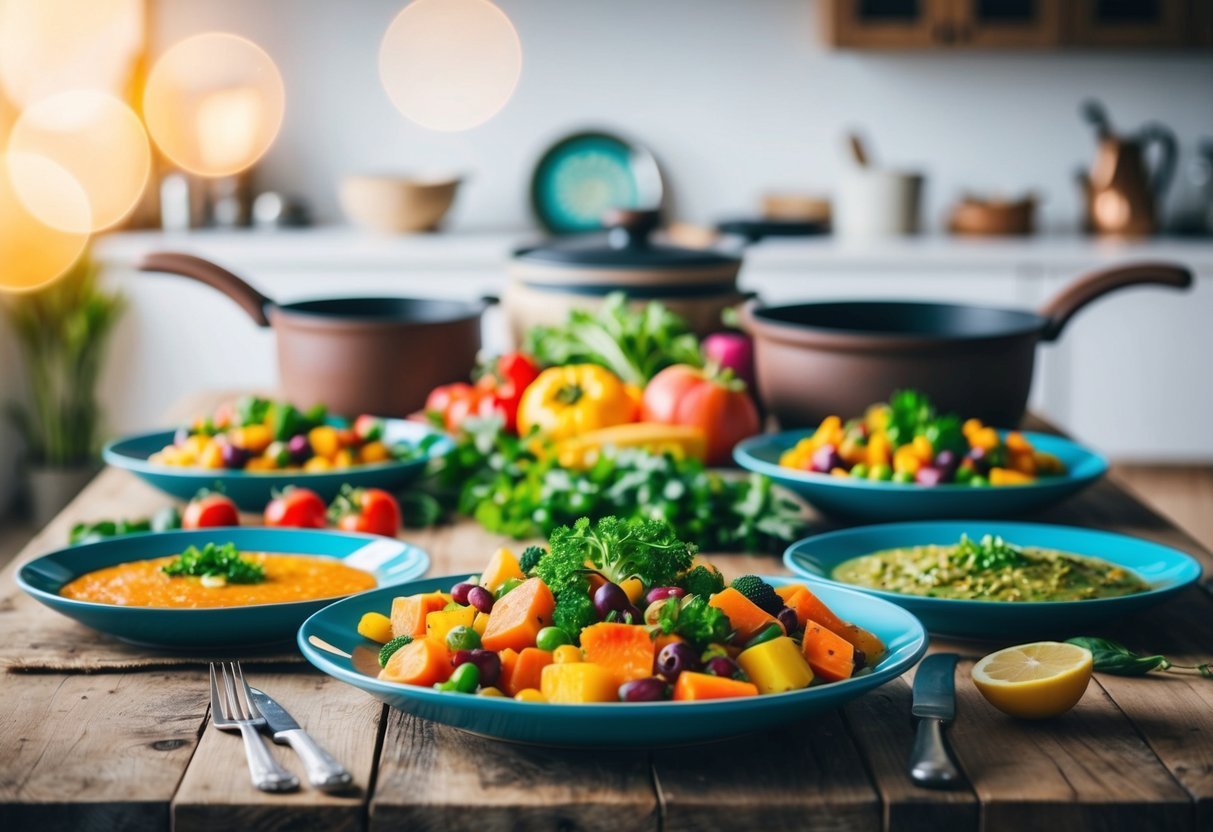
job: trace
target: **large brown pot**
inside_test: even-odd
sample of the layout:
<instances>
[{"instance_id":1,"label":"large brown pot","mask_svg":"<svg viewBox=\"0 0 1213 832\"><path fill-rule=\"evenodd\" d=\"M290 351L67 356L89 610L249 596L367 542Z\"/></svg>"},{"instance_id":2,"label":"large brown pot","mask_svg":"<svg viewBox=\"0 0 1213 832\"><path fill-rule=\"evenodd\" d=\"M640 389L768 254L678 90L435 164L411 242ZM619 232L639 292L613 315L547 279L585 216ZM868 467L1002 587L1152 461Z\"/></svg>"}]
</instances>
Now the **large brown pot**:
<instances>
[{"instance_id":1,"label":"large brown pot","mask_svg":"<svg viewBox=\"0 0 1213 832\"><path fill-rule=\"evenodd\" d=\"M1183 288L1191 286L1191 271L1176 264L1147 262L1116 267L1092 273L1066 288L1036 312L957 304L882 301L824 302L768 307L752 302L742 310L743 326L754 337L757 385L763 403L785 429L817 424L828 415L858 416L872 403L884 401L897 389L917 389L929 396L943 410L976 417L996 426L1014 426L1023 418L1030 389L1037 343L1055 340L1076 311L1108 292L1133 285L1154 284Z\"/></svg>"},{"instance_id":2,"label":"large brown pot","mask_svg":"<svg viewBox=\"0 0 1213 832\"><path fill-rule=\"evenodd\" d=\"M408 298L334 298L277 304L224 268L192 255L160 252L146 255L138 266L145 271L164 272L192 278L223 292L241 306L259 326L273 326L276 335L280 384L286 398L300 408L324 403L332 412L348 415L369 414L404 417L421 409L430 390L441 384L469 379L481 344L481 317L491 298L473 302Z\"/></svg>"}]
</instances>

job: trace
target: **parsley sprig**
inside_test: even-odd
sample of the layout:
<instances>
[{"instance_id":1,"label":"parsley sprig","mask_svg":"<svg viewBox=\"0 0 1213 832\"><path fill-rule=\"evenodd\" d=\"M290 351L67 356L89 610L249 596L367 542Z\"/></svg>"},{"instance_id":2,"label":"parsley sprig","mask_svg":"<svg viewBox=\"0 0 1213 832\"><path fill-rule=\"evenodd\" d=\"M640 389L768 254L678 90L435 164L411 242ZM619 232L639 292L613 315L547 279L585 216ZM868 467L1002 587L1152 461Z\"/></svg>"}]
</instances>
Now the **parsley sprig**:
<instances>
[{"instance_id":1,"label":"parsley sprig","mask_svg":"<svg viewBox=\"0 0 1213 832\"><path fill-rule=\"evenodd\" d=\"M237 584L253 584L263 582L265 578L264 568L259 564L249 559L242 557L234 544L230 543L220 544L208 543L201 549L191 545L172 561L162 568L163 573L173 577L190 576L205 578L222 578L226 583Z\"/></svg>"}]
</instances>

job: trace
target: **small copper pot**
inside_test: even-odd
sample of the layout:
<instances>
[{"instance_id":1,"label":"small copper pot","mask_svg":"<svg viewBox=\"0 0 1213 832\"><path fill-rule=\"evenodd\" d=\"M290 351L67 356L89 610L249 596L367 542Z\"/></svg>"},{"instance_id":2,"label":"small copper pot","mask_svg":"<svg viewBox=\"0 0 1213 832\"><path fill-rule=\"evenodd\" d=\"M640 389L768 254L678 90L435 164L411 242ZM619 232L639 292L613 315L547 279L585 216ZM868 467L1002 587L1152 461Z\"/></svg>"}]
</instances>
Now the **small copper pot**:
<instances>
[{"instance_id":1,"label":"small copper pot","mask_svg":"<svg viewBox=\"0 0 1213 832\"><path fill-rule=\"evenodd\" d=\"M784 428L815 425L828 415L858 416L872 403L886 401L896 389L918 389L930 397L939 408L1003 427L1017 426L1024 414L1032 379L1036 344L1055 340L1076 311L1105 294L1124 287L1152 284L1188 289L1193 279L1190 270L1171 263L1143 262L1096 271L1066 288L1036 312L957 304L883 301L825 302L769 307L752 302L742 309L743 327L754 337L757 385L761 400Z\"/></svg>"},{"instance_id":2,"label":"small copper pot","mask_svg":"<svg viewBox=\"0 0 1213 832\"><path fill-rule=\"evenodd\" d=\"M324 403L332 412L346 415L369 414L404 417L421 409L430 390L439 385L470 378L481 343L481 318L492 297L473 302L428 299L370 297L332 298L277 304L231 272L211 262L188 254L160 252L146 255L139 264L140 270L174 274L197 280L227 295L244 309L259 327L273 326L276 336L280 382L284 397L300 408Z\"/></svg>"}]
</instances>

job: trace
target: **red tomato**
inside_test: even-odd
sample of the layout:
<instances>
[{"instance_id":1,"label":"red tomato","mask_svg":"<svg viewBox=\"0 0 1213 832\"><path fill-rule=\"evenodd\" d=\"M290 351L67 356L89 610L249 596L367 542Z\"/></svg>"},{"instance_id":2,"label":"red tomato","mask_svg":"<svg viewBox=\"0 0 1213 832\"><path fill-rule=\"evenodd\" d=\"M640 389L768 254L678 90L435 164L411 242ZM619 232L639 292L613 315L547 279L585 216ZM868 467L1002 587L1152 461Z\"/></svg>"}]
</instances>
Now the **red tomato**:
<instances>
[{"instance_id":1,"label":"red tomato","mask_svg":"<svg viewBox=\"0 0 1213 832\"><path fill-rule=\"evenodd\" d=\"M686 365L675 365L659 372L645 388L643 399L643 420L699 427L705 432L708 442L708 463L714 465L728 464L733 446L741 440L760 432L760 419L754 403L740 382L733 379L710 378L702 370Z\"/></svg>"},{"instance_id":2,"label":"red tomato","mask_svg":"<svg viewBox=\"0 0 1213 832\"><path fill-rule=\"evenodd\" d=\"M333 501L332 512L337 515L336 525L342 530L396 537L401 525L401 511L398 503L392 495L385 491L373 488L359 489L347 489Z\"/></svg>"},{"instance_id":3,"label":"red tomato","mask_svg":"<svg viewBox=\"0 0 1213 832\"><path fill-rule=\"evenodd\" d=\"M182 515L182 528L189 529L239 525L238 509L232 500L221 494L210 492L201 492L196 497L189 501Z\"/></svg>"},{"instance_id":4,"label":"red tomato","mask_svg":"<svg viewBox=\"0 0 1213 832\"><path fill-rule=\"evenodd\" d=\"M434 414L441 418L446 431L453 433L459 430L464 420L470 417L488 417L500 414L497 405L490 392L467 383L459 382L437 387L429 394L425 408L427 414Z\"/></svg>"},{"instance_id":5,"label":"red tomato","mask_svg":"<svg viewBox=\"0 0 1213 832\"><path fill-rule=\"evenodd\" d=\"M506 430L512 433L517 433L517 416L518 406L523 393L530 384L538 377L540 370L536 362L529 356L523 353L515 352L500 356L491 363L489 370L477 382L477 387L491 396L494 402L494 410L504 417Z\"/></svg>"},{"instance_id":6,"label":"red tomato","mask_svg":"<svg viewBox=\"0 0 1213 832\"><path fill-rule=\"evenodd\" d=\"M327 507L322 498L313 491L305 488L289 487L271 501L264 510L264 521L266 526L309 528L325 528L327 524Z\"/></svg>"}]
</instances>

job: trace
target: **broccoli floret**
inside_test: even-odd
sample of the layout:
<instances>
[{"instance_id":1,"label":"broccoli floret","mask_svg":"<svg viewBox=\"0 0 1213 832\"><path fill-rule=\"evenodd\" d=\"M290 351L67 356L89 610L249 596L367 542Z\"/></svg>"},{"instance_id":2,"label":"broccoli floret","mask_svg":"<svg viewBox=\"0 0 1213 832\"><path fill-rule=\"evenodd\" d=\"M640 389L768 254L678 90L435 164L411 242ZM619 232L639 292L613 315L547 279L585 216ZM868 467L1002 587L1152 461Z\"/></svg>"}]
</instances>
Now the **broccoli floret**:
<instances>
[{"instance_id":1,"label":"broccoli floret","mask_svg":"<svg viewBox=\"0 0 1213 832\"><path fill-rule=\"evenodd\" d=\"M746 575L734 580L731 586L760 608L772 615L777 615L784 605L782 600L771 585L754 575Z\"/></svg>"},{"instance_id":2,"label":"broccoli floret","mask_svg":"<svg viewBox=\"0 0 1213 832\"><path fill-rule=\"evenodd\" d=\"M712 643L726 642L732 634L732 627L726 615L719 609L710 605L705 597L689 596L682 603L673 598L662 606L658 618L658 625L664 634L675 633L697 647L702 648Z\"/></svg>"},{"instance_id":3,"label":"broccoli floret","mask_svg":"<svg viewBox=\"0 0 1213 832\"><path fill-rule=\"evenodd\" d=\"M385 667L389 659L395 652L413 641L412 635L401 635L384 644L379 653L378 660L381 667Z\"/></svg>"},{"instance_id":4,"label":"broccoli floret","mask_svg":"<svg viewBox=\"0 0 1213 832\"><path fill-rule=\"evenodd\" d=\"M719 571L704 565L698 565L693 568L679 580L678 585L685 589L688 595L695 595L707 598L719 592L724 589L724 580Z\"/></svg>"},{"instance_id":5,"label":"broccoli floret","mask_svg":"<svg viewBox=\"0 0 1213 832\"><path fill-rule=\"evenodd\" d=\"M617 584L630 577L637 577L647 586L668 586L690 566L696 551L694 546L679 540L672 526L662 521L603 517L592 526L588 518L581 518L571 527L561 527L554 530L550 538L551 551L538 565L540 578L548 561L558 557L565 570L575 563L580 569L587 560L605 578Z\"/></svg>"},{"instance_id":6,"label":"broccoli floret","mask_svg":"<svg viewBox=\"0 0 1213 832\"><path fill-rule=\"evenodd\" d=\"M535 568L541 558L546 554L546 550L538 546L528 546L522 552L519 559L519 564L521 569L524 574L530 575Z\"/></svg>"},{"instance_id":7,"label":"broccoli floret","mask_svg":"<svg viewBox=\"0 0 1213 832\"><path fill-rule=\"evenodd\" d=\"M588 592L588 583L583 581L583 585L580 591L570 586L557 596L553 616L553 623L567 634L573 643L577 644L582 630L598 621L597 613Z\"/></svg>"}]
</instances>

